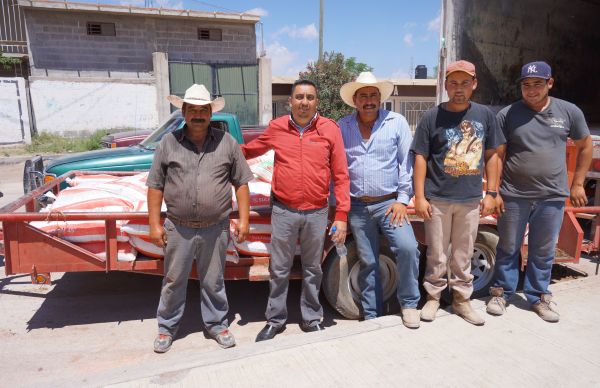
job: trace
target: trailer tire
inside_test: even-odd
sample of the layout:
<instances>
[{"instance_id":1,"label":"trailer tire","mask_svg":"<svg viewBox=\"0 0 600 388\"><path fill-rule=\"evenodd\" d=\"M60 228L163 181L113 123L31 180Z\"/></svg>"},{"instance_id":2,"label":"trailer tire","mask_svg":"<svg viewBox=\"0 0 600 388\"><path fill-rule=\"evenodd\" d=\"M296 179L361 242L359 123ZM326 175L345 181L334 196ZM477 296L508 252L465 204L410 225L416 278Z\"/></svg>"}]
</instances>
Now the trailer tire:
<instances>
[{"instance_id":1,"label":"trailer tire","mask_svg":"<svg viewBox=\"0 0 600 388\"><path fill-rule=\"evenodd\" d=\"M496 261L496 249L499 239L497 231L493 228L488 226L480 226L474 246L473 255L471 259L471 273L474 277L473 282L473 291L472 298L480 298L489 295L489 289L492 285L494 280L494 269Z\"/></svg>"},{"instance_id":2,"label":"trailer tire","mask_svg":"<svg viewBox=\"0 0 600 388\"><path fill-rule=\"evenodd\" d=\"M360 291L358 283L358 275L360 268L360 262L355 241L351 240L346 242L348 253L345 258L340 258L334 248L329 252L324 264L323 291L326 299L333 308L344 317L350 319L359 319L363 313L360 304ZM379 266L382 282L384 301L384 310L390 310L397 302L396 296L397 276L395 258L390 249L387 241L383 236L380 240L380 249Z\"/></svg>"},{"instance_id":3,"label":"trailer tire","mask_svg":"<svg viewBox=\"0 0 600 388\"><path fill-rule=\"evenodd\" d=\"M492 227L485 225L479 227L473 250L473 254L471 258L471 273L473 276L473 292L471 298L476 299L489 295L489 289L493 283L494 268L496 261L496 247L499 239L497 231ZM452 302L452 296L448 286L442 293L441 298L449 304ZM448 279L451 275L448 268ZM447 256L450 257L450 249Z\"/></svg>"}]
</instances>

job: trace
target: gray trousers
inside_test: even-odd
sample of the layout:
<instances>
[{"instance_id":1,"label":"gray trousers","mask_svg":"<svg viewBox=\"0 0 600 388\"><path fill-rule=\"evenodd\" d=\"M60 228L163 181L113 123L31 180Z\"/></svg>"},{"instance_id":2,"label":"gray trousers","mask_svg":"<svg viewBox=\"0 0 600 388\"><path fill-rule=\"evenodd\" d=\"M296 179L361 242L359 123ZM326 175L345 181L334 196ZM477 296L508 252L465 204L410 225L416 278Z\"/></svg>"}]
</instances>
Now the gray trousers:
<instances>
[{"instance_id":1,"label":"gray trousers","mask_svg":"<svg viewBox=\"0 0 600 388\"><path fill-rule=\"evenodd\" d=\"M273 201L272 218L272 249L270 261L270 292L266 312L267 322L276 328L284 325L287 319L287 297L290 273L293 262L298 239L300 239L302 271L302 288L300 304L302 320L313 326L320 322L323 316L323 310L319 300L319 294L322 278L321 262L323 253L323 248L327 225L328 208L306 211L290 209L277 201Z\"/></svg>"},{"instance_id":2,"label":"gray trousers","mask_svg":"<svg viewBox=\"0 0 600 388\"><path fill-rule=\"evenodd\" d=\"M193 262L195 259L201 294L201 312L204 324L207 330L211 335L215 335L228 327L226 316L228 312L228 305L224 281L224 272L229 225L229 220L225 220L215 225L204 228L191 228L174 224L168 218L164 225L167 234L168 242L165 249L164 268L165 272L157 314L159 333L175 335L184 312L188 280Z\"/></svg>"}]
</instances>

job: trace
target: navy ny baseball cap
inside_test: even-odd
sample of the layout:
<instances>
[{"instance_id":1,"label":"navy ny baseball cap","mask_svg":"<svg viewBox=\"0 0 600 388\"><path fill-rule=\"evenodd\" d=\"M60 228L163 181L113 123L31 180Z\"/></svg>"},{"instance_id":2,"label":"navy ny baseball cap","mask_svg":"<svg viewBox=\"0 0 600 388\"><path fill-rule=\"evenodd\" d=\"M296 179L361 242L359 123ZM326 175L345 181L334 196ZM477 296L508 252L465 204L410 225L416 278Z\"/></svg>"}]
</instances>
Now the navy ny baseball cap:
<instances>
[{"instance_id":1,"label":"navy ny baseball cap","mask_svg":"<svg viewBox=\"0 0 600 388\"><path fill-rule=\"evenodd\" d=\"M516 81L519 82L526 78L536 78L549 79L552 77L551 72L551 67L546 62L540 61L534 61L536 62L531 62L524 65L521 70L521 77Z\"/></svg>"}]
</instances>

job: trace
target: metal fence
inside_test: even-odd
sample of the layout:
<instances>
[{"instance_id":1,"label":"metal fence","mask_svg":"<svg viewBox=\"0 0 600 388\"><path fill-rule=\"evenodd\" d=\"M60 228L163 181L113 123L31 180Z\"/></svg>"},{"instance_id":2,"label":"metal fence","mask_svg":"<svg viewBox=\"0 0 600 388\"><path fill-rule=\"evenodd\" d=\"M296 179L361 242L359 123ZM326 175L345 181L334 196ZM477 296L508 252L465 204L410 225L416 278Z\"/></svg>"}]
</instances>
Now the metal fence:
<instances>
[{"instance_id":1,"label":"metal fence","mask_svg":"<svg viewBox=\"0 0 600 388\"><path fill-rule=\"evenodd\" d=\"M435 106L435 101L399 101L399 107L398 112L406 118L413 133L414 134L419 121L427 110Z\"/></svg>"},{"instance_id":2,"label":"metal fence","mask_svg":"<svg viewBox=\"0 0 600 388\"><path fill-rule=\"evenodd\" d=\"M3 53L12 54L27 54L27 44L26 37L24 16L22 11L18 5L18 0L0 0L0 49Z\"/></svg>"}]
</instances>

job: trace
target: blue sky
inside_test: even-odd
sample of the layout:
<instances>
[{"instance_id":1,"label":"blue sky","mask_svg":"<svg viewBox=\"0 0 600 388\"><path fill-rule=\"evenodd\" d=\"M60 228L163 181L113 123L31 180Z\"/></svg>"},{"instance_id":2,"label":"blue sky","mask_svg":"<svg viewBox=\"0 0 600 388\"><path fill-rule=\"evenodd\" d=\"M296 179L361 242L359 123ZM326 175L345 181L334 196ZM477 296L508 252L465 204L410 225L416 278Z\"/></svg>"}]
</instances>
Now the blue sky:
<instances>
[{"instance_id":1,"label":"blue sky","mask_svg":"<svg viewBox=\"0 0 600 388\"><path fill-rule=\"evenodd\" d=\"M438 61L440 0L396 0L361 2L338 0L324 0L324 51L336 51L372 66L377 77L388 78L405 78L415 75L411 69L419 65L427 65L429 77ZM260 15L264 31L264 45L268 55L272 60L272 75L277 76L297 76L298 72L304 70L307 63L318 59L319 0L292 1L270 0L252 0L248 1L232 0L211 0L207 2L196 0L152 0L155 7L217 11L251 12ZM98 0L93 2L144 6L144 0ZM257 27L258 48L260 49L260 28Z\"/></svg>"}]
</instances>

